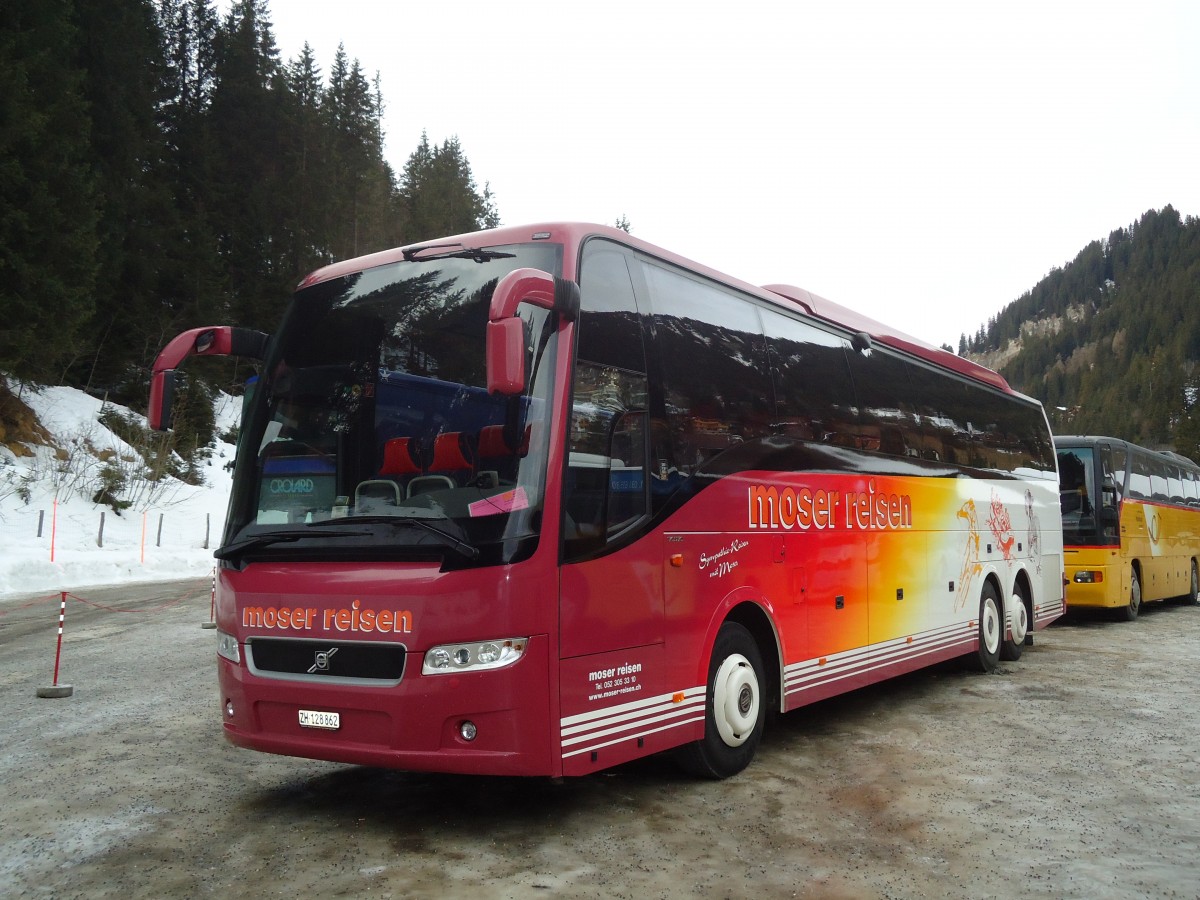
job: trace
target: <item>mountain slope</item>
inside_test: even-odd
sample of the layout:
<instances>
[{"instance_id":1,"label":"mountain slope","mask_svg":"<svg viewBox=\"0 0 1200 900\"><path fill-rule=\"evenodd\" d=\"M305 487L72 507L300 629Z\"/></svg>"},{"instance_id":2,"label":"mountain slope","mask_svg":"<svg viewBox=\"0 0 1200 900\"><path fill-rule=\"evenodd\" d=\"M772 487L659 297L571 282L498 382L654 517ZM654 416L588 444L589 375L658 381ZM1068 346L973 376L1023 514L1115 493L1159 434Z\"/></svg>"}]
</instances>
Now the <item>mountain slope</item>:
<instances>
[{"instance_id":1,"label":"mountain slope","mask_svg":"<svg viewBox=\"0 0 1200 900\"><path fill-rule=\"evenodd\" d=\"M1106 433L1151 446L1175 448L1189 456L1197 455L1200 433L1194 405L1200 374L1200 220L1190 216L1185 220L1169 205L1160 211L1149 211L1135 224L1112 232L1106 240L1089 243L1065 268L1054 270L1033 289L1008 306L975 337L962 343L967 356L999 369L1015 387L1043 401L1057 433Z\"/></svg>"}]
</instances>

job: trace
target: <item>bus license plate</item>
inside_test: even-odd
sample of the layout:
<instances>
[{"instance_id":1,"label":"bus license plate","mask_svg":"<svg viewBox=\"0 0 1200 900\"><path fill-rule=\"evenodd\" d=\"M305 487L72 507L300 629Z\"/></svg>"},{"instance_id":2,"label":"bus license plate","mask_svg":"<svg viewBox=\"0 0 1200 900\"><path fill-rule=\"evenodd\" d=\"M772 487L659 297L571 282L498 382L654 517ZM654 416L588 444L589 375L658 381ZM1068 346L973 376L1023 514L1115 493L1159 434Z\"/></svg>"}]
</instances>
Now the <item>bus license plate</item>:
<instances>
[{"instance_id":1,"label":"bus license plate","mask_svg":"<svg viewBox=\"0 0 1200 900\"><path fill-rule=\"evenodd\" d=\"M328 730L336 730L340 728L340 714L335 712L318 711L299 709L299 723L300 727Z\"/></svg>"}]
</instances>

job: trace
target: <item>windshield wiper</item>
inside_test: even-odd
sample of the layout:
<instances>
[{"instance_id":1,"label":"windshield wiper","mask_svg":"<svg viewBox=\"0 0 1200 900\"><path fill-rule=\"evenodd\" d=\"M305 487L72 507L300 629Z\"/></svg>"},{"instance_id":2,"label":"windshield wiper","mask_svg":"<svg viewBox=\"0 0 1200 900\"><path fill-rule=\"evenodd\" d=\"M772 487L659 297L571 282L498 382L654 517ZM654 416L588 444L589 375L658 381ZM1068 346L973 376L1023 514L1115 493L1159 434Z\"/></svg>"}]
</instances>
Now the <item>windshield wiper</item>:
<instances>
[{"instance_id":1,"label":"windshield wiper","mask_svg":"<svg viewBox=\"0 0 1200 900\"><path fill-rule=\"evenodd\" d=\"M213 554L214 558L222 560L230 560L251 549L258 547L318 537L339 537L369 536L370 532L362 531L345 531L329 532L294 529L296 530L277 531L260 534L218 548Z\"/></svg>"},{"instance_id":2,"label":"windshield wiper","mask_svg":"<svg viewBox=\"0 0 1200 900\"><path fill-rule=\"evenodd\" d=\"M453 258L471 259L478 263L483 263L498 259L515 257L514 253L477 248L467 248L460 244L448 244L406 249L402 254L405 261L424 261ZM456 250L444 250L450 247L461 248ZM431 252L439 250L444 252Z\"/></svg>"},{"instance_id":3,"label":"windshield wiper","mask_svg":"<svg viewBox=\"0 0 1200 900\"><path fill-rule=\"evenodd\" d=\"M356 516L323 523L327 525L386 524L386 525L418 527L438 536L452 545L457 551L470 560L478 559L480 552L478 548L463 540L452 533L436 526L423 519L398 516L375 515L373 516Z\"/></svg>"}]
</instances>

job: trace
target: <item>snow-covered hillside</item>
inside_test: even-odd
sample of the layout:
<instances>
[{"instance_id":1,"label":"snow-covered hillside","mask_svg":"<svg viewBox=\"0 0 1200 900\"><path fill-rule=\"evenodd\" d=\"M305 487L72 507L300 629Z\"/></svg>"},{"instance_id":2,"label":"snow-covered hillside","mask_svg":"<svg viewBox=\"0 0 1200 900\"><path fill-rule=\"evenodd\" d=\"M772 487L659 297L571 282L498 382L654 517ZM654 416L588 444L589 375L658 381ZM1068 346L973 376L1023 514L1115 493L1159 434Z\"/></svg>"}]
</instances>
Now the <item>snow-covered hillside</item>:
<instances>
[{"instance_id":1,"label":"snow-covered hillside","mask_svg":"<svg viewBox=\"0 0 1200 900\"><path fill-rule=\"evenodd\" d=\"M19 456L0 445L0 596L69 590L134 581L155 581L206 575L213 570L212 549L220 544L231 478L225 467L233 458L234 446L218 441L203 469L204 486L194 486L169 478L157 484L132 476L118 499L133 503L118 515L112 508L91 502L105 460L132 473L141 468L137 452L99 420L104 403L86 393L66 387L47 387L35 392L25 389L20 399L33 410L55 446L36 446L32 456ZM225 433L238 422L239 402L222 394L216 408L218 434ZM129 411L109 404L119 414L130 415Z\"/></svg>"}]
</instances>

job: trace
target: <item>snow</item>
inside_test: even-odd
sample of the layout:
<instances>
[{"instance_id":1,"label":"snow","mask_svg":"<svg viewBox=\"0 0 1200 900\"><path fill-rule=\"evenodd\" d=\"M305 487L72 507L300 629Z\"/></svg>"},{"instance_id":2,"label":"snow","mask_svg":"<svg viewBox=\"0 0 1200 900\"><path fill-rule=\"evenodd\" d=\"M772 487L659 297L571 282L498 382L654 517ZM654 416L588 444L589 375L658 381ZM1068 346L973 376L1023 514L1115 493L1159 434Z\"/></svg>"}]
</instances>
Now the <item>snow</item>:
<instances>
[{"instance_id":1,"label":"snow","mask_svg":"<svg viewBox=\"0 0 1200 900\"><path fill-rule=\"evenodd\" d=\"M209 575L215 566L211 551L220 544L232 476L225 467L234 457L233 445L217 439L209 459L202 464L204 484L196 487L168 477L160 485L133 477L118 499L133 501L133 506L118 514L107 506L91 502L106 451L111 451L127 472L141 468L137 452L98 420L105 402L78 390L65 387L47 387L35 390L25 388L19 395L53 437L55 447L32 447L33 457L18 457L0 445L0 599L16 595L47 594L122 583L166 581ZM216 403L217 433L225 433L238 422L241 401L222 393ZM108 403L108 407L128 416L130 411Z\"/></svg>"}]
</instances>

